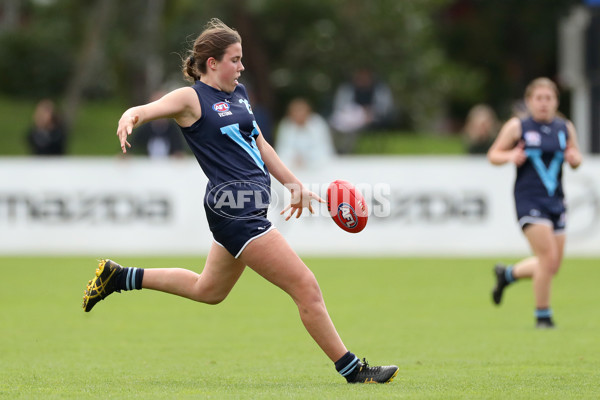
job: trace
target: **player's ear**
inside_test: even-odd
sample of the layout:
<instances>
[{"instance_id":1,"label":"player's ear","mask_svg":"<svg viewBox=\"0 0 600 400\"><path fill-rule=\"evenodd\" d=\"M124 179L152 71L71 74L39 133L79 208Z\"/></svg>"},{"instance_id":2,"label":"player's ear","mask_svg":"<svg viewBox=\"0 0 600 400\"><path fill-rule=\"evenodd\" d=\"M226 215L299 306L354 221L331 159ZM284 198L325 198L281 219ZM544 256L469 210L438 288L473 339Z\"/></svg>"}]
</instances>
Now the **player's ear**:
<instances>
[{"instance_id":1,"label":"player's ear","mask_svg":"<svg viewBox=\"0 0 600 400\"><path fill-rule=\"evenodd\" d=\"M209 68L213 70L216 69L217 60L213 57L209 57L206 62L207 66L207 68Z\"/></svg>"}]
</instances>

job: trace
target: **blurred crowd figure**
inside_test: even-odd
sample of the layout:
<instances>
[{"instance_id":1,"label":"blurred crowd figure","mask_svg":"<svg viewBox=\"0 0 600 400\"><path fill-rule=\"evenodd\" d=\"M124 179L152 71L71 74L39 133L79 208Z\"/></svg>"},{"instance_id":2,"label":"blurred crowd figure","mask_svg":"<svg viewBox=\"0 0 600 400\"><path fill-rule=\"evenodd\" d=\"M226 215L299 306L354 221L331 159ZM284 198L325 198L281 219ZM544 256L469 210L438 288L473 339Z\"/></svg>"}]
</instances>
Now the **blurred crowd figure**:
<instances>
[{"instance_id":1,"label":"blurred crowd figure","mask_svg":"<svg viewBox=\"0 0 600 400\"><path fill-rule=\"evenodd\" d=\"M335 132L339 136L337 141L339 153L348 153L353 152L356 140L361 132L369 130L378 130L386 128L392 124L394 117L394 102L391 89L387 84L377 79L373 71L367 68L360 68L354 72L350 81L342 83L337 89L334 96L332 114L330 118L330 123Z\"/></svg>"},{"instance_id":2,"label":"blurred crowd figure","mask_svg":"<svg viewBox=\"0 0 600 400\"><path fill-rule=\"evenodd\" d=\"M303 98L295 98L289 103L285 117L280 122L277 130L276 145L276 151L285 164L292 168L305 168L317 166L326 162L335 156L335 150L329 126L324 118L313 110L308 101Z\"/></svg>"},{"instance_id":3,"label":"blurred crowd figure","mask_svg":"<svg viewBox=\"0 0 600 400\"><path fill-rule=\"evenodd\" d=\"M185 156L186 149L182 134L180 129L174 120L165 118L152 121L136 128L135 133L132 137L132 151L134 154L145 155L154 159L174 157L176 158ZM158 100L168 92L163 91L157 91L150 97L151 102Z\"/></svg>"},{"instance_id":4,"label":"blurred crowd figure","mask_svg":"<svg viewBox=\"0 0 600 400\"><path fill-rule=\"evenodd\" d=\"M463 132L466 144L466 149L469 154L486 154L491 145L494 141L498 132L500 126L496 114L492 108L485 104L476 104L468 113L464 127Z\"/></svg>"},{"instance_id":5,"label":"blurred crowd figure","mask_svg":"<svg viewBox=\"0 0 600 400\"><path fill-rule=\"evenodd\" d=\"M66 154L67 140L67 130L65 126L55 103L49 99L43 99L37 103L33 116L33 122L27 132L26 139L30 154L48 156L57 156Z\"/></svg>"}]
</instances>

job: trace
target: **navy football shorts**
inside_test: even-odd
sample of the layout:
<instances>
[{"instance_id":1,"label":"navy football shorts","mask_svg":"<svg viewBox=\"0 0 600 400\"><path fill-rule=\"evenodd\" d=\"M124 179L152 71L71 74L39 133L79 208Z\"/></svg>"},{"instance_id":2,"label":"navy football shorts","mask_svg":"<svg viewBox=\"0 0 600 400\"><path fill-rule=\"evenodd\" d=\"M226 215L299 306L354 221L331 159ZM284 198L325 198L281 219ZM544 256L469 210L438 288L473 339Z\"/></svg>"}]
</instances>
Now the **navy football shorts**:
<instances>
[{"instance_id":1,"label":"navy football shorts","mask_svg":"<svg viewBox=\"0 0 600 400\"><path fill-rule=\"evenodd\" d=\"M231 253L235 258L239 257L246 246L253 240L265 234L275 227L272 224L266 217L266 212L260 212L253 216L248 216L241 218L226 218L215 214L208 210L207 213L213 214L208 218L210 227L215 242L223 247Z\"/></svg>"},{"instance_id":2,"label":"navy football shorts","mask_svg":"<svg viewBox=\"0 0 600 400\"><path fill-rule=\"evenodd\" d=\"M515 201L517 217L522 230L529 224L542 224L547 225L553 228L555 234L559 234L564 233L566 222L566 209L563 200L558 200L548 201L549 199L521 198Z\"/></svg>"}]
</instances>

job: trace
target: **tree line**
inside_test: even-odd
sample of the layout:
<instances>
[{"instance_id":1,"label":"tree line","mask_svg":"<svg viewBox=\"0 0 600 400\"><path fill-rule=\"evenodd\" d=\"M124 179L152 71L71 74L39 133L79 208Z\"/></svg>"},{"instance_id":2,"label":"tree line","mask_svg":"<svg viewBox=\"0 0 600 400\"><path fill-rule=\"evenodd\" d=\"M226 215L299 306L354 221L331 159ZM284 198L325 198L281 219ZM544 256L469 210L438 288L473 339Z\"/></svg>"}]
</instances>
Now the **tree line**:
<instances>
[{"instance_id":1,"label":"tree line","mask_svg":"<svg viewBox=\"0 0 600 400\"><path fill-rule=\"evenodd\" d=\"M45 96L61 99L73 119L81 102L106 97L118 97L133 105L145 101L158 88L181 85L181 59L208 19L217 17L238 30L243 38L245 71L242 78L257 100L278 118L289 100L297 95L309 98L325 114L335 87L357 68L367 66L388 83L402 112L401 124L405 129L431 130L442 115L463 116L472 103L487 102L500 109L519 96L525 83L535 76L556 74L556 24L578 0L558 0L547 2L532 0L427 0L409 1L387 0L368 1L358 0L223 0L216 2L189 0L1 0L0 5L0 91L2 95L35 99Z\"/></svg>"}]
</instances>

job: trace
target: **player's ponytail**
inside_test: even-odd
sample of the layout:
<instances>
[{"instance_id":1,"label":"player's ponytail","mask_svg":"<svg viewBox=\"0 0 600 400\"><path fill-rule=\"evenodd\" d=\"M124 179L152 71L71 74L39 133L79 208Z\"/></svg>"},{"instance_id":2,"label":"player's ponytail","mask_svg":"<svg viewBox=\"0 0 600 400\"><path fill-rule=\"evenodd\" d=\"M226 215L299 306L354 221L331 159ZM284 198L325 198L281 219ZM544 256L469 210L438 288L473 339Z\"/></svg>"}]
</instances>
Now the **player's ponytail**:
<instances>
[{"instance_id":1,"label":"player's ponytail","mask_svg":"<svg viewBox=\"0 0 600 400\"><path fill-rule=\"evenodd\" d=\"M183 61L182 71L185 79L191 82L194 82L200 79L200 73L197 66L195 57L191 54L186 58Z\"/></svg>"}]
</instances>

